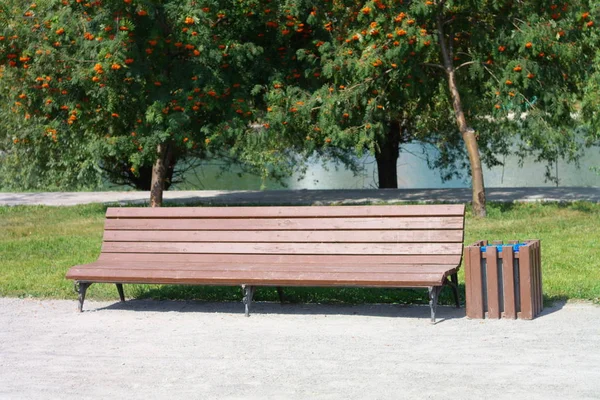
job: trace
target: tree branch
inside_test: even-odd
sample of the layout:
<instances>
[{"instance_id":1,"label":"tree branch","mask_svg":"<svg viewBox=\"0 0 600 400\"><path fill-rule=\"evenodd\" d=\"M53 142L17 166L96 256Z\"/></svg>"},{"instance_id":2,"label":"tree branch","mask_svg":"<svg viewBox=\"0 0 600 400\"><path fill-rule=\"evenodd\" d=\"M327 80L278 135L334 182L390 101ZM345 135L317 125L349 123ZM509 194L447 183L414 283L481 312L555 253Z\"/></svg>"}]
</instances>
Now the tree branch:
<instances>
[{"instance_id":1,"label":"tree branch","mask_svg":"<svg viewBox=\"0 0 600 400\"><path fill-rule=\"evenodd\" d=\"M470 61L463 63L457 67L455 68L455 72L456 71L465 66L467 66L475 63L478 61Z\"/></svg>"},{"instance_id":2,"label":"tree branch","mask_svg":"<svg viewBox=\"0 0 600 400\"><path fill-rule=\"evenodd\" d=\"M439 69L445 70L445 69L442 65L438 64L430 63L423 63L422 65L430 67L441 68Z\"/></svg>"},{"instance_id":3,"label":"tree branch","mask_svg":"<svg viewBox=\"0 0 600 400\"><path fill-rule=\"evenodd\" d=\"M490 72L490 74L497 82L498 83L500 84L500 81L499 80L488 67L484 65L484 67L489 74Z\"/></svg>"}]
</instances>

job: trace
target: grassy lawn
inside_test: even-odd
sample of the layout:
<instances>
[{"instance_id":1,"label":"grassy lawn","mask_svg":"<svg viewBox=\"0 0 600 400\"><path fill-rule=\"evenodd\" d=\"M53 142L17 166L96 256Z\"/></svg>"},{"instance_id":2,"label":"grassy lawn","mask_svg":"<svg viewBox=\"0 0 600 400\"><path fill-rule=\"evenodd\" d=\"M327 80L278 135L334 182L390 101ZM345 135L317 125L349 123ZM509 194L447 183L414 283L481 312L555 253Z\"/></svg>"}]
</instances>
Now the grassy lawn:
<instances>
[{"instance_id":1,"label":"grassy lawn","mask_svg":"<svg viewBox=\"0 0 600 400\"><path fill-rule=\"evenodd\" d=\"M56 298L76 299L72 283L63 277L70 266L94 261L100 253L105 207L99 204L69 207L44 207L40 206L0 207L0 296ZM542 263L545 300L574 299L600 301L600 204L588 203L560 204L537 204L489 204L488 219L478 220L467 214L465 238L467 244L480 239L501 240L540 238L542 242ZM427 298L426 290L288 288L285 292L289 300L297 302L340 302L355 303L372 302L425 303ZM195 287L144 285L126 285L126 295L140 298L220 300L241 300L240 288L215 287ZM114 285L99 285L92 285L87 298L100 299L118 299ZM277 300L276 290L264 288L256 293L256 300ZM450 291L445 289L440 302L451 304Z\"/></svg>"}]
</instances>

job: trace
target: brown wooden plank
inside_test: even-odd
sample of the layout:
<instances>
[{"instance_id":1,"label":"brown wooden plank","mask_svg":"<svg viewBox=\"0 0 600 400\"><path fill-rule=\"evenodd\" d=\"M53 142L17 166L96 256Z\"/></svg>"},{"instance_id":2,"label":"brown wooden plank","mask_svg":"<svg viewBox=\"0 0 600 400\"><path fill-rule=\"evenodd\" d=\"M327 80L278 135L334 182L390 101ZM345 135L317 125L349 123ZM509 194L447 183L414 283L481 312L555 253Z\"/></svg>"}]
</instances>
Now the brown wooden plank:
<instances>
[{"instance_id":1,"label":"brown wooden plank","mask_svg":"<svg viewBox=\"0 0 600 400\"><path fill-rule=\"evenodd\" d=\"M487 254L486 263L486 275L487 297L487 304L488 318L499 319L500 317L499 292L498 272L497 253L497 248L493 246L489 246L486 250Z\"/></svg>"},{"instance_id":2,"label":"brown wooden plank","mask_svg":"<svg viewBox=\"0 0 600 400\"><path fill-rule=\"evenodd\" d=\"M360 255L365 254L389 255L426 254L461 254L463 245L459 243L322 243L181 243L177 242L171 243L157 242L153 243L143 242L103 242L102 252L113 252L121 253L125 252L142 253L181 253L222 254L226 253L241 254L352 254Z\"/></svg>"},{"instance_id":3,"label":"brown wooden plank","mask_svg":"<svg viewBox=\"0 0 600 400\"><path fill-rule=\"evenodd\" d=\"M107 219L105 223L105 230L165 230L169 231L176 230L247 230L251 231L264 230L354 230L413 229L463 229L463 217L408 217L370 218L357 217L359 218L319 218L269 219L224 219L116 219Z\"/></svg>"},{"instance_id":4,"label":"brown wooden plank","mask_svg":"<svg viewBox=\"0 0 600 400\"><path fill-rule=\"evenodd\" d=\"M503 241L501 240L495 240L490 243L493 245L503 245Z\"/></svg>"},{"instance_id":5,"label":"brown wooden plank","mask_svg":"<svg viewBox=\"0 0 600 400\"><path fill-rule=\"evenodd\" d=\"M543 275L542 270L541 249L541 241L538 240L537 243L538 246L537 251L538 274L539 276L539 290L540 308L540 312L543 311L544 306L543 305Z\"/></svg>"},{"instance_id":6,"label":"brown wooden plank","mask_svg":"<svg viewBox=\"0 0 600 400\"><path fill-rule=\"evenodd\" d=\"M385 287L441 285L442 275L438 274L405 274L383 273L364 276L351 273L328 273L267 271L189 271L183 272L171 270L141 270L72 268L68 273L68 279L87 280L96 282L147 283L162 283L166 284L177 283L227 285L254 284L292 286L362 286Z\"/></svg>"},{"instance_id":7,"label":"brown wooden plank","mask_svg":"<svg viewBox=\"0 0 600 400\"><path fill-rule=\"evenodd\" d=\"M483 297L483 293L482 276L481 265L480 248L474 247L469 250L470 263L471 267L470 274L471 280L469 285L471 304L467 309L467 315L469 318L484 319Z\"/></svg>"},{"instance_id":8,"label":"brown wooden plank","mask_svg":"<svg viewBox=\"0 0 600 400\"><path fill-rule=\"evenodd\" d=\"M540 271L541 267L539 261L539 241L535 240L537 241L533 241L532 264L534 265L535 293L535 309L534 318L542 311L542 305L543 301L541 293L541 276Z\"/></svg>"},{"instance_id":9,"label":"brown wooden plank","mask_svg":"<svg viewBox=\"0 0 600 400\"><path fill-rule=\"evenodd\" d=\"M354 265L302 264L261 264L243 263L239 264L225 263L156 263L140 262L120 263L110 262L112 263L96 262L94 263L76 266L79 270L88 269L113 269L136 270L164 270L191 271L197 270L210 271L275 271L298 272L350 272L358 274L368 274L389 273L408 274L423 273L441 275L453 270L451 266L445 265L406 265L402 264L394 265Z\"/></svg>"},{"instance_id":10,"label":"brown wooden plank","mask_svg":"<svg viewBox=\"0 0 600 400\"><path fill-rule=\"evenodd\" d=\"M532 241L531 244L531 282L532 312L532 318L539 314L539 296L538 292L537 267L537 257L536 253L537 251L537 247L536 243Z\"/></svg>"},{"instance_id":11,"label":"brown wooden plank","mask_svg":"<svg viewBox=\"0 0 600 400\"><path fill-rule=\"evenodd\" d=\"M531 267L531 256L530 245L520 247L519 255L520 295L521 310L518 316L522 319L533 319L533 309L531 287L532 280Z\"/></svg>"},{"instance_id":12,"label":"brown wooden plank","mask_svg":"<svg viewBox=\"0 0 600 400\"><path fill-rule=\"evenodd\" d=\"M399 243L404 242L417 242L462 243L462 230L408 230L360 231L356 230L320 231L205 231L170 231L106 230L104 234L104 241L153 242L308 242L340 242L360 242L364 243L391 242Z\"/></svg>"},{"instance_id":13,"label":"brown wooden plank","mask_svg":"<svg viewBox=\"0 0 600 400\"><path fill-rule=\"evenodd\" d=\"M503 288L504 318L511 319L516 319L516 312L514 274L514 265L513 261L514 253L512 247L506 247L502 249L503 271Z\"/></svg>"},{"instance_id":14,"label":"brown wooden plank","mask_svg":"<svg viewBox=\"0 0 600 400\"><path fill-rule=\"evenodd\" d=\"M340 206L336 207L326 206L273 207L182 207L152 208L142 207L108 208L106 214L107 218L115 218L119 217L134 218L235 218L243 217L254 218L320 217L383 217L406 216L463 216L465 207L461 205L433 205L371 206Z\"/></svg>"},{"instance_id":15,"label":"brown wooden plank","mask_svg":"<svg viewBox=\"0 0 600 400\"><path fill-rule=\"evenodd\" d=\"M466 312L468 317L470 313L470 308L472 304L471 293L470 289L472 284L471 269L471 259L470 254L474 246L472 245L464 248L464 254L463 261L464 265L465 283L465 296Z\"/></svg>"},{"instance_id":16,"label":"brown wooden plank","mask_svg":"<svg viewBox=\"0 0 600 400\"><path fill-rule=\"evenodd\" d=\"M281 264L349 264L367 265L374 264L446 264L456 268L460 261L460 255L373 255L335 255L331 254L317 255L284 255L274 254L270 255L250 254L163 254L141 253L101 253L97 261L110 262L121 262L140 261L174 263L187 262L191 263L200 262L218 262L241 263L247 262L256 263Z\"/></svg>"}]
</instances>

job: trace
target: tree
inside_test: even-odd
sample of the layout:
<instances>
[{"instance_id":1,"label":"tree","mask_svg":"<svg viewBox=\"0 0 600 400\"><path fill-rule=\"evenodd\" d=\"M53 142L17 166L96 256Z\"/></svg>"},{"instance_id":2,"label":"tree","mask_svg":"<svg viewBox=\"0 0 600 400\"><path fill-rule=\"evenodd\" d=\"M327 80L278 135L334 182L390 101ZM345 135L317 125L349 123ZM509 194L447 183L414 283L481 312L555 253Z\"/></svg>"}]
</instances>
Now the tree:
<instances>
[{"instance_id":1,"label":"tree","mask_svg":"<svg viewBox=\"0 0 600 400\"><path fill-rule=\"evenodd\" d=\"M270 72L276 64L273 60L278 51L269 46L267 54L260 43L274 44L267 34L256 36L256 32L265 28L266 13L260 13L260 18L250 18L260 2L223 3L211 2L201 5L194 1L170 1L146 2L127 0L120 2L43 0L24 8L19 1L7 1L0 7L0 62L3 66L2 93L10 101L15 125L23 128L13 132L8 157L18 162L34 154L38 170L55 168L61 163L71 176L98 175L102 168L131 181L147 175L152 165L151 205L161 205L163 191L177 161L189 155L224 154L245 163L265 176L290 167L283 146L256 128L255 109L260 106L261 85L270 81ZM85 167L74 175L72 169Z\"/></svg>"},{"instance_id":2,"label":"tree","mask_svg":"<svg viewBox=\"0 0 600 400\"><path fill-rule=\"evenodd\" d=\"M377 157L381 187L394 186L398 144L416 140L436 145L441 155L432 164L452 173L452 166L468 157L473 184L473 204L476 215L486 215L481 163L498 164L498 155L517 149L519 155L535 153L540 160L554 161L561 157L576 161L580 147L574 128L581 124L579 108L594 101L589 95L582 104L582 85L592 73L584 62L597 42L594 19L598 10L583 0L568 5L542 0L503 3L478 0L405 2L388 0L315 2L311 0L277 2L246 0L234 3L212 1L154 2L77 3L48 0L25 12L13 4L9 11L23 13L23 19L7 18L2 21L3 39L0 43L0 61L5 64L6 91L20 118L45 123L45 140L23 128L11 141L44 159L49 154L66 155L92 171L116 162L116 170L138 176L153 165L155 198L159 200L170 165L189 154L222 154L252 166L265 177L288 171L313 152L348 161L350 152L371 152ZM90 156L101 160L89 163Z\"/></svg>"},{"instance_id":3,"label":"tree","mask_svg":"<svg viewBox=\"0 0 600 400\"><path fill-rule=\"evenodd\" d=\"M304 3L284 3L280 8L292 14L294 19L306 18L299 25L304 35L310 35L304 46L297 49L295 64L304 63L295 70L303 70L302 79L290 80L284 85L273 85L266 97L270 110L267 116L271 127L293 132L303 132L302 138L309 149L337 150L336 155L354 153L360 155L369 152L376 157L380 188L397 188L397 163L400 145L418 139L420 135L416 128L422 119L416 113L426 107L430 96L437 88L428 84L427 73L420 65L423 61L421 53L414 53L415 47L427 46L427 36L422 34L418 39L407 36L407 32L400 29L395 31L394 25L406 18L398 11L407 7L396 3L386 6L382 2L366 3L336 1L331 3L317 4L309 1Z\"/></svg>"},{"instance_id":4,"label":"tree","mask_svg":"<svg viewBox=\"0 0 600 400\"><path fill-rule=\"evenodd\" d=\"M580 85L588 74L588 63L584 61L589 52L589 37L595 23L589 18L590 3L583 1L565 3L530 1L515 3L472 1L461 3L439 0L432 9L435 19L440 55L435 62L445 73L457 124L467 148L471 167L474 213L485 217L485 196L478 141L486 130L492 141L498 141L497 134L489 130L500 127L502 136L512 129L525 146L517 152L522 156L538 152L538 159L552 163L562 156L571 161L576 160L580 149L573 129L583 123L576 116L582 94Z\"/></svg>"},{"instance_id":5,"label":"tree","mask_svg":"<svg viewBox=\"0 0 600 400\"><path fill-rule=\"evenodd\" d=\"M472 179L474 214L485 217L485 195L481 159L489 165L500 164L498 156L515 150L522 157L535 153L539 161L556 162L560 156L572 161L576 160L581 150L575 128L583 123L576 115L582 96L581 85L589 74L589 55L594 43L595 28L589 2L579 1L567 5L544 1L492 2L477 0L458 2L444 0L421 2L370 1L364 2L340 1L318 4L308 1L302 5L308 28L314 28L310 45L298 51L298 57L308 61L307 76L312 74L322 82L321 88L309 91L299 83L291 87L273 89L267 99L275 112L270 115L277 127L286 122L286 128L310 132L306 139L322 146L337 146L358 151L370 150L377 157L381 185L388 185L383 168L398 156L398 143L412 139L434 144L441 150L440 157L431 164L450 170L466 153ZM452 121L458 132L447 124ZM464 150L458 149L461 138Z\"/></svg>"}]
</instances>

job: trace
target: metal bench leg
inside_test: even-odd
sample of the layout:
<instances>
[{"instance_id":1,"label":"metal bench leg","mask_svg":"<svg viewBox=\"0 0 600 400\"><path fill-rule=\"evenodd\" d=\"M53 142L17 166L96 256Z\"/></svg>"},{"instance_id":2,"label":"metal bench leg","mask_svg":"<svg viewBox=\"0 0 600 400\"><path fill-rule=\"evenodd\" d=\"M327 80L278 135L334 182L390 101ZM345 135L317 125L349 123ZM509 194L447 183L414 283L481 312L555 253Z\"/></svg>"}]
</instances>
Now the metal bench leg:
<instances>
[{"instance_id":1,"label":"metal bench leg","mask_svg":"<svg viewBox=\"0 0 600 400\"><path fill-rule=\"evenodd\" d=\"M125 301L124 291L123 290L123 285L119 283L116 284L116 285L119 295L121 303Z\"/></svg>"},{"instance_id":2,"label":"metal bench leg","mask_svg":"<svg viewBox=\"0 0 600 400\"><path fill-rule=\"evenodd\" d=\"M83 305L85 298L86 292L89 287L92 283L85 282L81 282L77 281L76 283L75 281L75 290L78 294L78 298L79 302L78 308L79 312L83 312Z\"/></svg>"},{"instance_id":3,"label":"metal bench leg","mask_svg":"<svg viewBox=\"0 0 600 400\"><path fill-rule=\"evenodd\" d=\"M279 297L280 303L284 303L285 302L285 298L283 290L281 287L276 287L277 292Z\"/></svg>"},{"instance_id":4,"label":"metal bench leg","mask_svg":"<svg viewBox=\"0 0 600 400\"><path fill-rule=\"evenodd\" d=\"M438 299L439 294L443 286L434 286L432 287L428 287L429 293L429 302L431 313L431 323L435 325L436 315L435 317Z\"/></svg>"},{"instance_id":5,"label":"metal bench leg","mask_svg":"<svg viewBox=\"0 0 600 400\"><path fill-rule=\"evenodd\" d=\"M458 277L457 273L455 273L451 275L451 285L453 292L453 294L457 308L460 308L460 299L459 292Z\"/></svg>"},{"instance_id":6,"label":"metal bench leg","mask_svg":"<svg viewBox=\"0 0 600 400\"><path fill-rule=\"evenodd\" d=\"M245 316L249 318L249 309L252 302L253 296L255 291L255 287L254 286L250 286L242 285L242 288L244 293L243 302L245 306Z\"/></svg>"}]
</instances>

